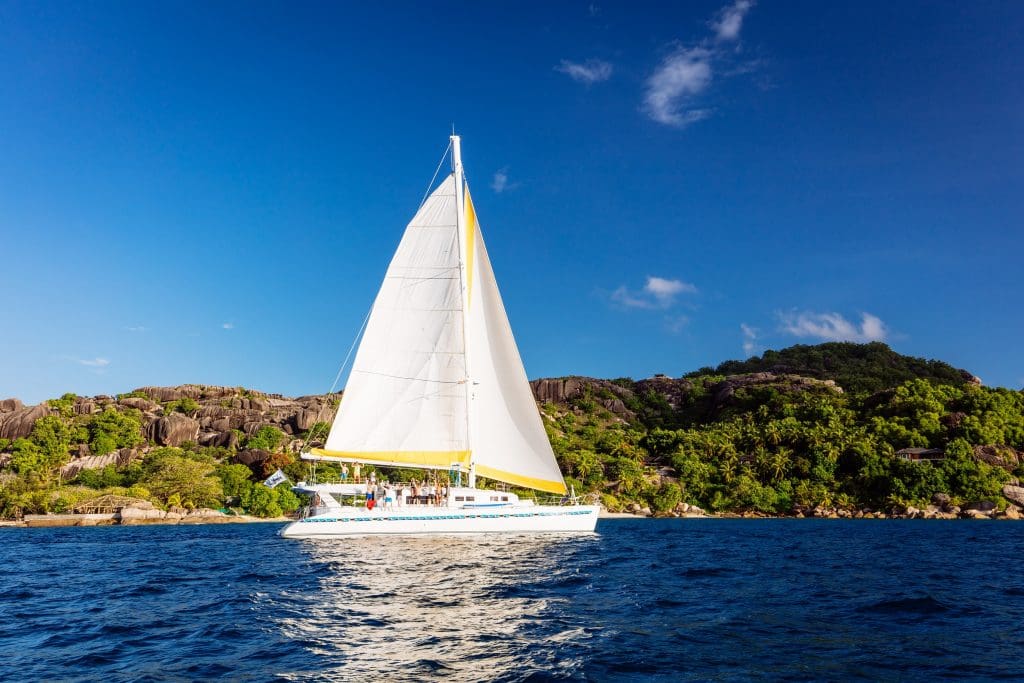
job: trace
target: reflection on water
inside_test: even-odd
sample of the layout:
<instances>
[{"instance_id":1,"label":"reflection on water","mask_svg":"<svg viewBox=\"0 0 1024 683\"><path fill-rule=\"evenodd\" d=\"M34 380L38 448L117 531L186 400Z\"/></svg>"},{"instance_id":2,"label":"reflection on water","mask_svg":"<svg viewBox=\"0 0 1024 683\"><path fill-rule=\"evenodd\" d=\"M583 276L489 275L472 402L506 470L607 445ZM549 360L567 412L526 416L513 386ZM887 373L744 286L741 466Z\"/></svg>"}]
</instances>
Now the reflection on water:
<instances>
[{"instance_id":1,"label":"reflection on water","mask_svg":"<svg viewBox=\"0 0 1024 683\"><path fill-rule=\"evenodd\" d=\"M552 588L563 584L578 585L593 562L598 539L594 536L569 537L563 536L513 536L310 539L299 546L319 577L319 590L292 596L291 607L279 623L284 635L306 649L316 662L316 671L286 673L285 678L297 679L309 676L350 679L360 675L384 676L390 679L433 674L459 680L520 678L532 671L571 676L583 663L577 659L545 657L537 649L538 637L554 646L588 636L581 627L550 615L571 612Z\"/></svg>"}]
</instances>

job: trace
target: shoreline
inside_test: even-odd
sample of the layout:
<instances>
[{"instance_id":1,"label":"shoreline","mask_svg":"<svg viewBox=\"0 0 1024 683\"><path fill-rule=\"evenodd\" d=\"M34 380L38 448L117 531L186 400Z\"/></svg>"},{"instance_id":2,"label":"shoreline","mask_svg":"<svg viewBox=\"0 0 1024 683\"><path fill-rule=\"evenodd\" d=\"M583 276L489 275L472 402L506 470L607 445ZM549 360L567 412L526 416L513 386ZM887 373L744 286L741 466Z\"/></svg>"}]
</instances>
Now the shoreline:
<instances>
[{"instance_id":1,"label":"shoreline","mask_svg":"<svg viewBox=\"0 0 1024 683\"><path fill-rule=\"evenodd\" d=\"M262 518L245 515L191 515L179 518L162 517L158 518L120 518L118 512L109 514L73 514L27 515L22 520L0 520L0 528L61 528L111 526L135 526L178 525L183 526L264 523L287 523L295 520L287 517Z\"/></svg>"},{"instance_id":2,"label":"shoreline","mask_svg":"<svg viewBox=\"0 0 1024 683\"><path fill-rule=\"evenodd\" d=\"M133 518L121 519L115 514L80 514L28 515L22 520L0 520L0 528L62 528L108 526L179 526L273 523L284 524L295 520L288 517L262 518L245 515L197 515L180 518ZM726 520L800 520L805 519L828 520L840 519L847 520L970 520L1019 521L1021 516L1007 516L1005 512L988 514L979 511L975 514L945 514L941 516L925 516L917 514L894 514L878 513L860 516L816 515L774 515L742 513L702 514L676 514L660 515L626 512L601 511L599 519L619 520L623 519L642 520L687 519Z\"/></svg>"}]
</instances>

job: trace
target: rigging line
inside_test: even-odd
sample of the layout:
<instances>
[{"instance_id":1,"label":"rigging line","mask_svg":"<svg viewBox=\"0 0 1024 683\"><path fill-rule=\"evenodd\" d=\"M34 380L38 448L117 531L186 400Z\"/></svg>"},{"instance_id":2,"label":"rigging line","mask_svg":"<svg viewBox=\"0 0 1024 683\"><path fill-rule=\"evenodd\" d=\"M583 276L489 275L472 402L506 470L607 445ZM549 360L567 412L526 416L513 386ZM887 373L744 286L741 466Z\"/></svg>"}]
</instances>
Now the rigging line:
<instances>
[{"instance_id":1,"label":"rigging line","mask_svg":"<svg viewBox=\"0 0 1024 683\"><path fill-rule=\"evenodd\" d=\"M429 184L418 208L421 208L425 202L442 166L451 148L452 143L450 139L448 145L443 154L436 170Z\"/></svg>"},{"instance_id":2,"label":"rigging line","mask_svg":"<svg viewBox=\"0 0 1024 683\"><path fill-rule=\"evenodd\" d=\"M372 303L352 343L328 393L334 393L343 372L348 363L351 356L366 326L374 306Z\"/></svg>"}]
</instances>

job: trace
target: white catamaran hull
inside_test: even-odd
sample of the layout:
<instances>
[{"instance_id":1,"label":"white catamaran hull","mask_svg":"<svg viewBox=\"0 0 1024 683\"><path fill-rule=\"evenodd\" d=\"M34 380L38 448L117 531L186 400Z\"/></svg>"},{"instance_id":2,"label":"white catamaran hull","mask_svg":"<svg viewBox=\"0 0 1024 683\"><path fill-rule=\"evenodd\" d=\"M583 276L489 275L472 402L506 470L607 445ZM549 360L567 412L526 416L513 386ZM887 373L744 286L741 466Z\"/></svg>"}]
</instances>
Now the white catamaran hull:
<instances>
[{"instance_id":1,"label":"white catamaran hull","mask_svg":"<svg viewBox=\"0 0 1024 683\"><path fill-rule=\"evenodd\" d=\"M290 524L281 531L281 536L291 538L308 538L387 534L413 535L418 534L467 534L561 532L583 533L595 531L599 510L598 506L580 505L576 506L543 506L497 510L436 509L420 511L413 508L383 511L369 511L363 508L348 508L302 519Z\"/></svg>"}]
</instances>

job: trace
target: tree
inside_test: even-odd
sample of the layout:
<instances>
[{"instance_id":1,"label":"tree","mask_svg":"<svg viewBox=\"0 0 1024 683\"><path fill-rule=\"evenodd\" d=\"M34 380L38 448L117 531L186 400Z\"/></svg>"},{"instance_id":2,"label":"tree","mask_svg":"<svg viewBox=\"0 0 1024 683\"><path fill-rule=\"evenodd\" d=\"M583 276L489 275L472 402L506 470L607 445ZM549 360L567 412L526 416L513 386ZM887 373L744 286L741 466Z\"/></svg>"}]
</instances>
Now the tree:
<instances>
[{"instance_id":1,"label":"tree","mask_svg":"<svg viewBox=\"0 0 1024 683\"><path fill-rule=\"evenodd\" d=\"M278 501L278 494L276 489L271 489L259 482L251 487L242 497L241 504L249 514L259 517L278 517L283 515L283 510Z\"/></svg>"},{"instance_id":2,"label":"tree","mask_svg":"<svg viewBox=\"0 0 1024 683\"><path fill-rule=\"evenodd\" d=\"M222 483L224 495L230 497L241 497L251 488L253 484L251 480L252 473L248 466L240 464L226 464L217 468L216 473Z\"/></svg>"},{"instance_id":3,"label":"tree","mask_svg":"<svg viewBox=\"0 0 1024 683\"><path fill-rule=\"evenodd\" d=\"M137 446L143 443L140 419L130 412L121 412L110 406L101 413L93 417L88 426L90 438L90 450L97 455L104 455L117 449Z\"/></svg>"},{"instance_id":4,"label":"tree","mask_svg":"<svg viewBox=\"0 0 1024 683\"><path fill-rule=\"evenodd\" d=\"M246 440L246 448L264 450L274 452L287 436L282 431L270 425L263 425L251 436Z\"/></svg>"},{"instance_id":5,"label":"tree","mask_svg":"<svg viewBox=\"0 0 1024 683\"><path fill-rule=\"evenodd\" d=\"M185 506L206 507L219 506L224 494L223 486L220 479L214 474L214 465L189 459L179 455L167 454L162 457L144 479L144 483L153 494L166 501L173 495L177 494Z\"/></svg>"},{"instance_id":6,"label":"tree","mask_svg":"<svg viewBox=\"0 0 1024 683\"><path fill-rule=\"evenodd\" d=\"M11 467L20 475L24 475L41 472L44 466L45 461L42 450L38 445L26 438L18 438L13 443L12 448Z\"/></svg>"},{"instance_id":7,"label":"tree","mask_svg":"<svg viewBox=\"0 0 1024 683\"><path fill-rule=\"evenodd\" d=\"M42 460L41 464L47 470L62 466L70 459L69 451L72 441L73 430L58 416L47 416L39 419L35 422L30 436L31 440L39 446Z\"/></svg>"}]
</instances>

